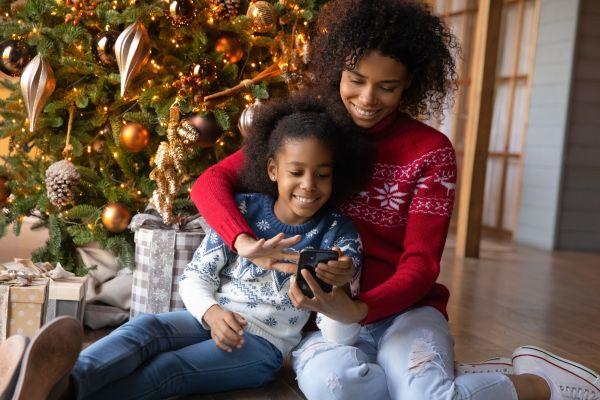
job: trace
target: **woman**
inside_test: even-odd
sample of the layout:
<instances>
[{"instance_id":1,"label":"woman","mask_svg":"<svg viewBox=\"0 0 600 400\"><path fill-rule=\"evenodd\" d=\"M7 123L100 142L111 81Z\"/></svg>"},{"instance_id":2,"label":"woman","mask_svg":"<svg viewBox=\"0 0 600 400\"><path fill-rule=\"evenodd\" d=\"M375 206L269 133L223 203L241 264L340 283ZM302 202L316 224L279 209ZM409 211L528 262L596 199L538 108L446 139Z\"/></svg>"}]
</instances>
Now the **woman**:
<instances>
[{"instance_id":1,"label":"woman","mask_svg":"<svg viewBox=\"0 0 600 400\"><path fill-rule=\"evenodd\" d=\"M372 376L375 383L385 375L389 396L394 399L456 398L499 399L596 398L600 390L596 373L536 348L524 347L516 349L507 375L498 371L455 376L452 338L447 323L446 306L449 294L446 288L436 282L453 204L456 167L452 146L445 136L410 116L431 117L440 114L456 77L452 52L458 46L447 28L420 3L401 1L333 0L323 9L316 27L311 67L321 94L338 94L332 107L341 109L334 114L348 117L373 140L376 148L376 166L370 182L358 196L341 207L341 211L353 220L364 242L364 259L360 296L351 299L341 287L350 280L351 270L339 265L319 265L317 276L338 287L329 294L322 293L309 275L304 277L313 284L315 296L312 300L303 296L296 285L292 285L290 296L296 306L320 312L342 322L360 322L363 326L359 342L354 347L326 344L318 332L309 334L294 353L293 360L300 387L309 399L376 398L374 385L354 385L348 372L360 367L362 376ZM294 239L277 237L264 243L258 242L237 211L232 197L244 155L239 152L206 171L195 184L191 195L201 213L226 242L240 254L267 268L287 269L280 251L294 243ZM492 370L494 364L484 365L484 370Z\"/></svg>"}]
</instances>

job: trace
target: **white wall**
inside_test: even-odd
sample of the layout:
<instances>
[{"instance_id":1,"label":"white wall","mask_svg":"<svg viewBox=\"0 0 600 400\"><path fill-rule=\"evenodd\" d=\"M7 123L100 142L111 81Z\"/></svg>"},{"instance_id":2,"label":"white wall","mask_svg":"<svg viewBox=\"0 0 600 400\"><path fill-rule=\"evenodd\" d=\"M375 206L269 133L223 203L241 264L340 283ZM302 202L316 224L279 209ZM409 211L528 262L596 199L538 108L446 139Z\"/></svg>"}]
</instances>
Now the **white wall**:
<instances>
[{"instance_id":1,"label":"white wall","mask_svg":"<svg viewBox=\"0 0 600 400\"><path fill-rule=\"evenodd\" d=\"M541 0L540 18L532 83L528 128L525 140L523 173L518 227L516 237L517 241L548 249L554 249L556 245L557 228L560 212L564 151L569 123L570 102L580 2L585 0Z\"/></svg>"}]
</instances>

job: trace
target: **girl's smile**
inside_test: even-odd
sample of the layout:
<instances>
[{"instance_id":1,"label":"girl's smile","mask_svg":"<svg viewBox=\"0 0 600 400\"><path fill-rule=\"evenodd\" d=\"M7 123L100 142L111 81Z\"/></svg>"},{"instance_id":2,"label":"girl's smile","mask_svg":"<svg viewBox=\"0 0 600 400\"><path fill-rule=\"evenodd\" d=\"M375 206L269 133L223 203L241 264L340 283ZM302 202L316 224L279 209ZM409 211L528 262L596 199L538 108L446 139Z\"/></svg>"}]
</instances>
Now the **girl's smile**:
<instances>
[{"instance_id":1,"label":"girl's smile","mask_svg":"<svg viewBox=\"0 0 600 400\"><path fill-rule=\"evenodd\" d=\"M329 200L332 191L333 169L333 154L322 141L312 137L299 140L289 140L284 143L276 154L276 159L269 159L268 172L271 179L277 182L278 197L274 205L274 212L278 219L289 225L298 225L307 221Z\"/></svg>"}]
</instances>

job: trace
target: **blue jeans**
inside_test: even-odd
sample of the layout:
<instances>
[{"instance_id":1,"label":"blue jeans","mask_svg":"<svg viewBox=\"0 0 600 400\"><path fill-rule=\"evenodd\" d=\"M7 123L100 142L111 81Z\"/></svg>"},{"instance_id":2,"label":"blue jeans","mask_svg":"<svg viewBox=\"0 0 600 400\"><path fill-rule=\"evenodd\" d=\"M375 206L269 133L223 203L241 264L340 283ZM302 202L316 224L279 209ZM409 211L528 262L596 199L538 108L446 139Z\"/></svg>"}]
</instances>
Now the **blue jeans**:
<instances>
[{"instance_id":1,"label":"blue jeans","mask_svg":"<svg viewBox=\"0 0 600 400\"><path fill-rule=\"evenodd\" d=\"M440 312L431 307L419 307L363 327L358 342L353 346L335 345L324 341L320 332L314 332L303 340L292 354L292 362L300 388L309 400L352 399L384 400L389 399L414 400L453 400L462 399L485 400L517 400L516 391L508 377L499 373L488 373L468 374L454 377L453 340L446 320Z\"/></svg>"},{"instance_id":2,"label":"blue jeans","mask_svg":"<svg viewBox=\"0 0 600 400\"><path fill-rule=\"evenodd\" d=\"M259 387L274 379L282 364L282 356L279 350L266 340L258 336L246 334L244 346L229 353L218 349L210 335L187 310L154 315L143 315L137 317L82 351L71 375L79 399L158 399L191 394L210 393L244 388Z\"/></svg>"}]
</instances>

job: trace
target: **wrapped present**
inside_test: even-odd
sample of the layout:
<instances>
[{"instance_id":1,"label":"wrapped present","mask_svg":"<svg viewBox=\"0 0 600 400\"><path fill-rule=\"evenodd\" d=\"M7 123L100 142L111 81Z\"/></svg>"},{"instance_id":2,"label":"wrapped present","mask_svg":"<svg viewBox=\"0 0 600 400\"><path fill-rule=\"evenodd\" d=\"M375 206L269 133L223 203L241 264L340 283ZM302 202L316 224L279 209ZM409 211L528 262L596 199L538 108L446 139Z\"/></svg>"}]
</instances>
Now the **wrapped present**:
<instances>
[{"instance_id":1,"label":"wrapped present","mask_svg":"<svg viewBox=\"0 0 600 400\"><path fill-rule=\"evenodd\" d=\"M203 218L198 215L185 218L173 225L165 225L160 215L153 210L147 210L143 213L135 215L132 220L129 228L135 232L135 267L133 273L132 293L130 311L130 318L140 314L153 314L184 309L184 305L178 292L178 280L185 267L189 262L205 235L206 224Z\"/></svg>"},{"instance_id":2,"label":"wrapped present","mask_svg":"<svg viewBox=\"0 0 600 400\"><path fill-rule=\"evenodd\" d=\"M22 334L31 337L36 333L43 323L48 289L48 278L35 278L27 281L15 279L11 284L4 284L0 285L0 341L15 334Z\"/></svg>"},{"instance_id":3,"label":"wrapped present","mask_svg":"<svg viewBox=\"0 0 600 400\"><path fill-rule=\"evenodd\" d=\"M85 299L87 283L87 276L81 277L72 276L50 281L49 286L45 322L48 322L60 316L70 316L78 319L83 322L83 318L85 309Z\"/></svg>"}]
</instances>

